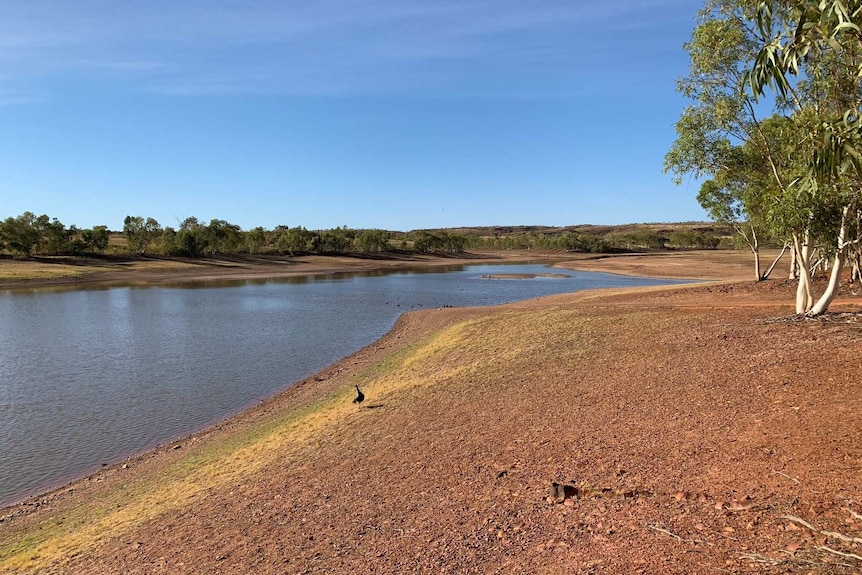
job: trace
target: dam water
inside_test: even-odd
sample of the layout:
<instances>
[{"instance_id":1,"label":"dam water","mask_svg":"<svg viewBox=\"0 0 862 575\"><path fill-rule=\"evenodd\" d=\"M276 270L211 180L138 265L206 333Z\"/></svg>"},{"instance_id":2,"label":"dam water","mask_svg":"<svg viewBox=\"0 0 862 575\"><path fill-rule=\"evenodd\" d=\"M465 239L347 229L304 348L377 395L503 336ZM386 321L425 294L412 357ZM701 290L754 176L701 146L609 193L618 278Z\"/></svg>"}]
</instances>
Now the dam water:
<instances>
[{"instance_id":1,"label":"dam water","mask_svg":"<svg viewBox=\"0 0 862 575\"><path fill-rule=\"evenodd\" d=\"M586 289L667 284L674 281L552 269L538 265L464 266L391 273L341 274L313 277L155 287L114 287L101 289L0 291L0 507L90 473L99 467L195 431L246 408L373 342L387 332L401 313L421 308L491 305ZM488 274L551 274L567 276L520 279L483 279Z\"/></svg>"}]
</instances>

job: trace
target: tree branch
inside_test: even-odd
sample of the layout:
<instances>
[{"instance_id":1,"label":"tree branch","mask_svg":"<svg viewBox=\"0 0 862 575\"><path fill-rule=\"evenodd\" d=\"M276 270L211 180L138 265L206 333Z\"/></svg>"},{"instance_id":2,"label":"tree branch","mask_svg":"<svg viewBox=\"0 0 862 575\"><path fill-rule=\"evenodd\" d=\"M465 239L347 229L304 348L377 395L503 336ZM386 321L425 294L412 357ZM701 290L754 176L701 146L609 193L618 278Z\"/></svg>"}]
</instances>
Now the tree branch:
<instances>
[{"instance_id":1,"label":"tree branch","mask_svg":"<svg viewBox=\"0 0 862 575\"><path fill-rule=\"evenodd\" d=\"M804 520L796 516L790 515L783 515L781 518L798 524L808 529L813 532L818 533L827 537L839 540L846 543L862 544L862 538L848 536L837 532L821 530Z\"/></svg>"}]
</instances>

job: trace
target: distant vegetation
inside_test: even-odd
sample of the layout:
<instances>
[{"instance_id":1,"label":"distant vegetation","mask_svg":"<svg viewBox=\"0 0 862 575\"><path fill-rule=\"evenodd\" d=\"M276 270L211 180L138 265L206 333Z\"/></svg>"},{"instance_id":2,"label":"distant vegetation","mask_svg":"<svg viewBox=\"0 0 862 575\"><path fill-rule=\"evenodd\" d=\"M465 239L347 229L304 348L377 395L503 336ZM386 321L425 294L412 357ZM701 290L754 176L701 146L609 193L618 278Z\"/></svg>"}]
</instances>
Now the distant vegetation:
<instances>
[{"instance_id":1,"label":"distant vegetation","mask_svg":"<svg viewBox=\"0 0 862 575\"><path fill-rule=\"evenodd\" d=\"M605 253L670 249L708 249L733 247L733 231L728 227L699 222L674 224L632 224L616 226L604 226L586 225L562 227L528 226L458 228L447 230L452 234L464 236L468 247L475 249L529 249L572 252ZM444 230L428 230L432 233L448 233Z\"/></svg>"},{"instance_id":2,"label":"distant vegetation","mask_svg":"<svg viewBox=\"0 0 862 575\"><path fill-rule=\"evenodd\" d=\"M529 226L461 228L395 232L376 229L350 229L346 227L312 231L302 227L278 226L270 231L259 226L248 231L219 218L204 223L193 217L187 218L176 228L162 225L151 217L126 216L122 231L109 231L105 225L83 230L73 226L67 227L56 218L26 213L0 221L0 252L17 257L68 255L116 254L195 258L245 254L371 254L383 252L456 253L471 249L504 250L509 249L601 253L671 249L707 249L733 247L733 231L731 227L700 223L670 224L636 224L621 226L581 226L559 227Z\"/></svg>"}]
</instances>

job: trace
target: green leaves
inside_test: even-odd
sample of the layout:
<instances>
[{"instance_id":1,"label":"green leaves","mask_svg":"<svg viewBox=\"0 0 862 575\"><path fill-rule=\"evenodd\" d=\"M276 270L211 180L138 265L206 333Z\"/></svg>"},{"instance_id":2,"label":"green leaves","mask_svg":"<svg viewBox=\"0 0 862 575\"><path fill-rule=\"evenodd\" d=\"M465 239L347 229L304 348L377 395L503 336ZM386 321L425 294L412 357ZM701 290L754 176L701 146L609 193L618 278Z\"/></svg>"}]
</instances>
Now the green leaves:
<instances>
[{"instance_id":1,"label":"green leaves","mask_svg":"<svg viewBox=\"0 0 862 575\"><path fill-rule=\"evenodd\" d=\"M862 109L862 0L763 0L754 4L745 0L712 0L701 14L704 19L686 46L692 58L692 74L679 82L693 102L683 113L677 125L678 137L665 160L665 168L677 172L713 176L702 187L697 199L716 221L765 225L775 238L805 238L806 245L827 255L848 242L841 239L850 207L855 211L851 221L862 220L862 123L859 116ZM771 102L765 95L773 95L771 115L762 121L754 114ZM807 282L809 266L800 264ZM857 228L857 243L862 238Z\"/></svg>"}]
</instances>

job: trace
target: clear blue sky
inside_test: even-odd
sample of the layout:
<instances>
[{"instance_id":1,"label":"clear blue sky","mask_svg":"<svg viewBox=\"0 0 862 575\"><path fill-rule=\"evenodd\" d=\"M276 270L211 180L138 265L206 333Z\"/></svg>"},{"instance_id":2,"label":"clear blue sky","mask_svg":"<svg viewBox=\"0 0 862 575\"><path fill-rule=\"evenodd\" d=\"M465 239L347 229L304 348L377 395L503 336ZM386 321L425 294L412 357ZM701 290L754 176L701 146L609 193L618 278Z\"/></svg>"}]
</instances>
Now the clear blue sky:
<instances>
[{"instance_id":1,"label":"clear blue sky","mask_svg":"<svg viewBox=\"0 0 862 575\"><path fill-rule=\"evenodd\" d=\"M580 0L147 0L0 0L0 218L32 210L84 228L102 224L119 230L126 215L150 216L167 227L189 216L224 219L244 227L287 225L316 229L340 226L397 230L438 227L529 224L556 225L702 220L707 217L695 200L698 185L694 180L677 187L662 171L662 159L674 138L673 126L686 102L675 91L675 79L687 71L688 59L681 46L690 36L701 1L677 0L588 2Z\"/></svg>"}]
</instances>

